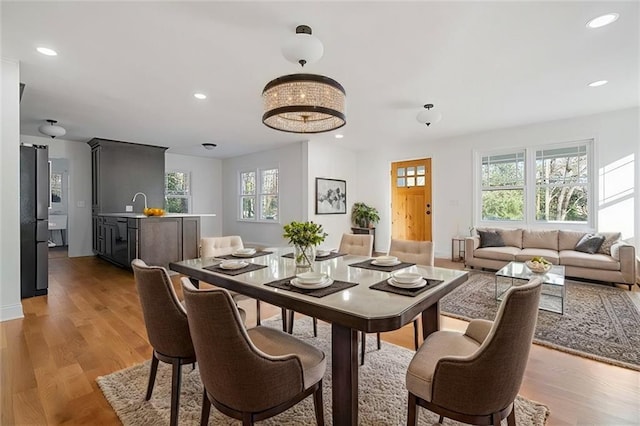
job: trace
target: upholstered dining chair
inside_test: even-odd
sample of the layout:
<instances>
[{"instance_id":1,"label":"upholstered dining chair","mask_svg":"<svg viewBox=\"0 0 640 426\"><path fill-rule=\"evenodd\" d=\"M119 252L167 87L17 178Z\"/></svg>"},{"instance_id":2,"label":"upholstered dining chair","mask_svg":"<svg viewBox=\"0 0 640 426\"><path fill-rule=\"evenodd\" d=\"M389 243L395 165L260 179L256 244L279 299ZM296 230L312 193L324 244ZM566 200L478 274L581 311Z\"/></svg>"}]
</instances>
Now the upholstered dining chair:
<instances>
[{"instance_id":1,"label":"upholstered dining chair","mask_svg":"<svg viewBox=\"0 0 640 426\"><path fill-rule=\"evenodd\" d=\"M361 256L371 256L373 251L373 235L365 234L351 234L343 233L338 251L342 253Z\"/></svg>"},{"instance_id":2,"label":"upholstered dining chair","mask_svg":"<svg viewBox=\"0 0 640 426\"><path fill-rule=\"evenodd\" d=\"M434 266L434 246L432 242L428 241L415 241L395 239L391 239L388 255L397 257L399 261L426 266ZM416 351L419 347L419 326L418 317L413 319L414 337L414 344ZM361 365L364 365L366 341L366 333L362 332L361 347ZM377 333L377 344L379 350L381 348L380 333Z\"/></svg>"},{"instance_id":3,"label":"upholstered dining chair","mask_svg":"<svg viewBox=\"0 0 640 426\"><path fill-rule=\"evenodd\" d=\"M189 325L199 363L200 374L204 388L201 425L208 424L211 403L226 416L242 420L243 425L253 425L255 421L266 419L284 411L313 393L316 421L318 425L324 425L324 414L322 396L322 381L326 368L326 358L323 352L280 330L259 326L247 330L243 326L237 309L228 291L224 289L196 289L187 278L182 279Z\"/></svg>"},{"instance_id":4,"label":"upholstered dining chair","mask_svg":"<svg viewBox=\"0 0 640 426\"><path fill-rule=\"evenodd\" d=\"M471 320L464 334L451 331L437 331L428 337L410 362L406 376L406 385L408 392L408 410L407 425L415 426L417 422L417 405L440 415L440 424L444 416L461 422L479 425L499 425L505 417L510 426L515 426L514 401L520 388L527 362L537 319L542 280L536 277L528 283L508 289L494 321Z\"/></svg>"},{"instance_id":5,"label":"upholstered dining chair","mask_svg":"<svg viewBox=\"0 0 640 426\"><path fill-rule=\"evenodd\" d=\"M145 399L149 400L152 396L159 360L172 365L171 405L170 422L172 426L177 425L181 382L181 365L196 362L196 356L189 329L186 312L176 294L166 269L158 266L149 266L140 259L134 259L131 264L133 270L136 286L139 296L148 337L153 350L152 360L148 385Z\"/></svg>"},{"instance_id":6,"label":"upholstered dining chair","mask_svg":"<svg viewBox=\"0 0 640 426\"><path fill-rule=\"evenodd\" d=\"M201 257L212 257L229 255L235 252L236 250L244 248L243 242L240 236L224 236L220 237L207 237L201 238L201 242L200 246L201 252ZM248 300L252 298L236 292L231 292L232 296L235 301ZM257 325L261 325L260 300L256 300L256 321Z\"/></svg>"}]
</instances>

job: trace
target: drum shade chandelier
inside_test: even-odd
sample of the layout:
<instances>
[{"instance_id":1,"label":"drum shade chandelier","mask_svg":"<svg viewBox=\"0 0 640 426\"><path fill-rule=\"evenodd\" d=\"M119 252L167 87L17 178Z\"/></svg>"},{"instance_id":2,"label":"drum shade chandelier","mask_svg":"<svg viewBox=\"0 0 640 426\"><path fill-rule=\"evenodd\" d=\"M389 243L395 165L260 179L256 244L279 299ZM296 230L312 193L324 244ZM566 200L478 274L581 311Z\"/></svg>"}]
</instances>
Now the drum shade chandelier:
<instances>
[{"instance_id":1,"label":"drum shade chandelier","mask_svg":"<svg viewBox=\"0 0 640 426\"><path fill-rule=\"evenodd\" d=\"M268 127L285 132L298 133L319 133L331 131L346 125L345 104L346 92L342 85L329 77L313 74L300 73L283 76L270 81L263 90L264 113L262 119L263 123ZM298 25L295 36L286 42L282 49L284 57L303 66L316 61L321 58L323 51L322 42L313 36L311 28L305 25Z\"/></svg>"}]
</instances>

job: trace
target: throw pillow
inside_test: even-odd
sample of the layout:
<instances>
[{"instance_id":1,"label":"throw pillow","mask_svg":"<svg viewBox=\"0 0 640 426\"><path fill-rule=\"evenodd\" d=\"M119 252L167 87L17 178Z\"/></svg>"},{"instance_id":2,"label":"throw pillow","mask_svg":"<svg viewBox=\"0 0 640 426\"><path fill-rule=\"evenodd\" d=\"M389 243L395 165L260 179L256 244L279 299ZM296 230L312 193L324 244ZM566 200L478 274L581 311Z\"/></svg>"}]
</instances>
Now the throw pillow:
<instances>
[{"instance_id":1,"label":"throw pillow","mask_svg":"<svg viewBox=\"0 0 640 426\"><path fill-rule=\"evenodd\" d=\"M630 245L622 241L619 241L617 242L611 246L610 251L611 255L614 259L619 261L620 259L619 253L620 251L620 247Z\"/></svg>"},{"instance_id":2,"label":"throw pillow","mask_svg":"<svg viewBox=\"0 0 640 426\"><path fill-rule=\"evenodd\" d=\"M575 246L575 250L586 253L593 254L599 250L605 239L602 235L589 234L585 234Z\"/></svg>"},{"instance_id":3,"label":"throw pillow","mask_svg":"<svg viewBox=\"0 0 640 426\"><path fill-rule=\"evenodd\" d=\"M603 243L598 252L603 254L612 255L610 250L612 245L619 241L621 237L621 232L602 232L597 234L604 237L605 239Z\"/></svg>"},{"instance_id":4,"label":"throw pillow","mask_svg":"<svg viewBox=\"0 0 640 426\"><path fill-rule=\"evenodd\" d=\"M504 247L504 242L502 236L498 232L494 231L482 231L478 230L480 237L480 248L491 247Z\"/></svg>"}]
</instances>

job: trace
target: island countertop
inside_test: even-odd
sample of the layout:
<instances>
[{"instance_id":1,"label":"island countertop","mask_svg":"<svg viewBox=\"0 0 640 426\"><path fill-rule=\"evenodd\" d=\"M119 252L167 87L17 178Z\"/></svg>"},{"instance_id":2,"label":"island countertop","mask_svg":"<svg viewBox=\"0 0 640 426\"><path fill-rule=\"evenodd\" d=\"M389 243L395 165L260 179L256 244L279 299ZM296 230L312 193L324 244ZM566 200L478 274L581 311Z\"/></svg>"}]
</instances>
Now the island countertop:
<instances>
[{"instance_id":1,"label":"island countertop","mask_svg":"<svg viewBox=\"0 0 640 426\"><path fill-rule=\"evenodd\" d=\"M97 213L96 216L111 217L138 218L141 219L151 218L166 217L214 217L217 215L213 213L203 213L199 214L195 213L191 214L181 213L166 213L161 216L147 216L141 213L129 212L117 212L115 213Z\"/></svg>"}]
</instances>

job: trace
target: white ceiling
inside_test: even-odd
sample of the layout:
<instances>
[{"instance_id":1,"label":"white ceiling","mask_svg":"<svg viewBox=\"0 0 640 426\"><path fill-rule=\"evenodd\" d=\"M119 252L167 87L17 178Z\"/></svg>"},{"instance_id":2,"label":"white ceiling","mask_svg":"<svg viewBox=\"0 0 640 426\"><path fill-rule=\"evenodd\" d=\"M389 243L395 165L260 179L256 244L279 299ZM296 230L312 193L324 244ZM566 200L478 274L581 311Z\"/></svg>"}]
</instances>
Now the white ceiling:
<instances>
[{"instance_id":1,"label":"white ceiling","mask_svg":"<svg viewBox=\"0 0 640 426\"><path fill-rule=\"evenodd\" d=\"M262 89L268 81L281 75L299 72L299 67L285 60L279 49L298 24L309 24L326 49L323 58L303 71L326 75L339 81L347 90L347 125L339 131L346 136L336 143L355 150L370 149L389 144L434 143L441 138L493 129L639 106L639 5L638 1L536 2L306 2L57 2L1 1L2 56L21 60L21 81L27 85L21 103L21 133L41 136L36 128L50 117L68 130L64 139L83 142L95 137L172 147L169 152L226 158L303 140L333 140L334 132L316 135L298 135L273 131L262 124ZM444 117L441 122L426 128L414 119L426 102L433 102ZM621 18L612 25L594 30L585 28L587 20L607 12L618 12ZM55 58L36 53L37 45L51 47L59 53ZM587 83L604 78L611 83L599 88L587 88ZM218 143L216 150L206 151L199 144L206 142ZM208 99L200 102L191 95L196 92L207 93Z\"/></svg>"}]
</instances>

